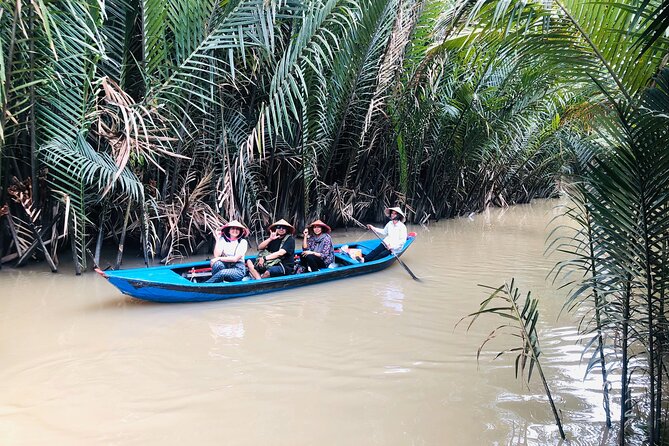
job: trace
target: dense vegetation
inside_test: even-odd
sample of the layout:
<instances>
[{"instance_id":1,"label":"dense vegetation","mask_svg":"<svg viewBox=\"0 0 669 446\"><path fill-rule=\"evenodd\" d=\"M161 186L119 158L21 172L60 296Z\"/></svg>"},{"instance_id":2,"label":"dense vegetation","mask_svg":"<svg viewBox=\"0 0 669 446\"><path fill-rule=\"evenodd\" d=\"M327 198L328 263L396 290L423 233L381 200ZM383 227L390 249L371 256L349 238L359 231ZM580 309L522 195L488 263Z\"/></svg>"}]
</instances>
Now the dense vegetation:
<instances>
[{"instance_id":1,"label":"dense vegetation","mask_svg":"<svg viewBox=\"0 0 669 446\"><path fill-rule=\"evenodd\" d=\"M622 374L620 423L626 424L632 407L647 408L646 431L652 445L662 438L667 322L665 304L669 194L669 79L666 32L669 16L669 0L520 1L516 0L443 1L431 0L201 0L13 1L0 2L0 205L0 257L26 259L33 244L50 262L64 242L70 242L78 270L86 267L105 239L123 246L126 236L142 242L145 254L169 261L206 243L223 220L238 218L260 233L272 218L285 218L299 225L316 216L334 225L357 220L378 220L385 205L401 203L417 223L553 195L561 181L572 197L576 234L555 244L573 256L559 271L576 268L586 279L576 281L570 307L592 309L592 320L583 330L593 335L591 367L600 367L604 381L613 367ZM626 387L631 381L647 383L648 395L634 402Z\"/></svg>"},{"instance_id":2,"label":"dense vegetation","mask_svg":"<svg viewBox=\"0 0 669 446\"><path fill-rule=\"evenodd\" d=\"M317 216L336 226L350 219L379 220L385 205L400 203L410 208L413 221L442 218L553 194L565 154L556 135L562 126L559 113L576 98L558 84L559 74L541 69L542 60L521 58L512 50L522 31L493 30L493 25L476 30L465 25L472 6L451 10L447 1L294 1L188 2L162 1L108 1L102 10L90 2L5 3L0 25L7 37L1 46L3 65L0 170L3 202L9 203L17 235L14 241L4 232L5 245L17 242L24 253L34 238L27 221L29 214L38 227L49 228L52 254L67 232L81 268L87 267L86 249L105 239L119 243L125 234L144 243L147 254L169 259L192 252L225 219L238 218L260 232L272 218L284 217L298 224ZM7 187L24 191L24 207L8 199Z\"/></svg>"}]
</instances>

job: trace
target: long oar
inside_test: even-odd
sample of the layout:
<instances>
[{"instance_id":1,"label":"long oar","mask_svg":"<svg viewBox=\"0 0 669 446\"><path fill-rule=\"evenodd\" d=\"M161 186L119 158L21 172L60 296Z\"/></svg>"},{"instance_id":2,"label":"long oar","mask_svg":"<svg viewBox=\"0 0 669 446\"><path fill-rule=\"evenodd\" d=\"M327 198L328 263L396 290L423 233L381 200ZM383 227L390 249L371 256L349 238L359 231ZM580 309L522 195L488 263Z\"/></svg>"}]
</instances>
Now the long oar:
<instances>
[{"instance_id":1,"label":"long oar","mask_svg":"<svg viewBox=\"0 0 669 446\"><path fill-rule=\"evenodd\" d=\"M393 256L402 266L410 275L415 281L421 281L421 279L417 277L401 259L391 250L389 250ZM351 216L350 219L359 226L370 231L383 243L383 240L374 230L369 228Z\"/></svg>"}]
</instances>

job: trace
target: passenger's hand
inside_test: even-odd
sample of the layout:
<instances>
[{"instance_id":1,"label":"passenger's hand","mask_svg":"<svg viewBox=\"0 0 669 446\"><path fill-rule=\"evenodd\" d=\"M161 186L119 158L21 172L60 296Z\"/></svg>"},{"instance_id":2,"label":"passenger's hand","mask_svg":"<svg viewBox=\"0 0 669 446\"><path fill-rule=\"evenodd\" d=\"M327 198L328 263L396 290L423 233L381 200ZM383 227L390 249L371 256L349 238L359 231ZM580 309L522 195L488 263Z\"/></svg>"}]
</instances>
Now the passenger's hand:
<instances>
[{"instance_id":1,"label":"passenger's hand","mask_svg":"<svg viewBox=\"0 0 669 446\"><path fill-rule=\"evenodd\" d=\"M307 228L306 227L303 231L303 235L306 237L308 236L309 232Z\"/></svg>"},{"instance_id":2,"label":"passenger's hand","mask_svg":"<svg viewBox=\"0 0 669 446\"><path fill-rule=\"evenodd\" d=\"M370 224L368 224L366 225L368 230L373 230L373 226Z\"/></svg>"},{"instance_id":3,"label":"passenger's hand","mask_svg":"<svg viewBox=\"0 0 669 446\"><path fill-rule=\"evenodd\" d=\"M277 232L275 231L270 231L270 237L269 235L270 240L274 240L278 238Z\"/></svg>"},{"instance_id":4,"label":"passenger's hand","mask_svg":"<svg viewBox=\"0 0 669 446\"><path fill-rule=\"evenodd\" d=\"M259 266L265 265L264 264L264 262L265 258L263 257L259 257L257 262Z\"/></svg>"}]
</instances>

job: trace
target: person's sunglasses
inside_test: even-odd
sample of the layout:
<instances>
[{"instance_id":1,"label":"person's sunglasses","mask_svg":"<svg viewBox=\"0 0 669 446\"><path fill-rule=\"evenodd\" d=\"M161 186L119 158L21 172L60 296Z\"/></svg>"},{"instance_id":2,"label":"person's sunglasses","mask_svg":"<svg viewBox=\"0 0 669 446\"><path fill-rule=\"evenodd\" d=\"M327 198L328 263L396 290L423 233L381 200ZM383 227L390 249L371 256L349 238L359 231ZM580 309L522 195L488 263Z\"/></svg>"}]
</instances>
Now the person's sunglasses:
<instances>
[{"instance_id":1,"label":"person's sunglasses","mask_svg":"<svg viewBox=\"0 0 669 446\"><path fill-rule=\"evenodd\" d=\"M287 227L280 225L278 225L274 227L276 228L274 229L279 230L281 229L286 230L287 228Z\"/></svg>"}]
</instances>

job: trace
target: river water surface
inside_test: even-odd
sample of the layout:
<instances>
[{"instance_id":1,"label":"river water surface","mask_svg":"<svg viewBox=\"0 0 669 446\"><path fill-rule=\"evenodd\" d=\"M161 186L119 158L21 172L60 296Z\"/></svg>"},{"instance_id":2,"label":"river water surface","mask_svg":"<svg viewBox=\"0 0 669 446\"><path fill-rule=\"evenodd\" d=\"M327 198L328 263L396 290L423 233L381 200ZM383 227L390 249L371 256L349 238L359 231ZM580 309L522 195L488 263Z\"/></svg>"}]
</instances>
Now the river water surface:
<instances>
[{"instance_id":1,"label":"river water surface","mask_svg":"<svg viewBox=\"0 0 669 446\"><path fill-rule=\"evenodd\" d=\"M25 269L2 268L0 275L0 445L455 445L558 444L559 437L539 381L533 380L529 389L514 377L513 356L493 359L498 351L518 342L508 336L484 351L477 366L476 351L489 332L504 320L482 317L469 331L457 321L475 310L488 293L476 284L499 286L514 276L521 289L540 297L540 332L544 367L571 443L589 445L612 442L604 436L599 377L584 379L576 330L577 317L560 313L565 295L545 278L557 259L543 256L549 221L557 214L555 201L538 201L530 204L432 224L427 228L409 226L419 237L402 259L423 281L415 283L400 265L364 277L253 297L198 304L150 304L126 297L93 272L76 277L67 266L54 275L42 263ZM337 230L332 233L336 242L359 240L367 235L360 231Z\"/></svg>"}]
</instances>

